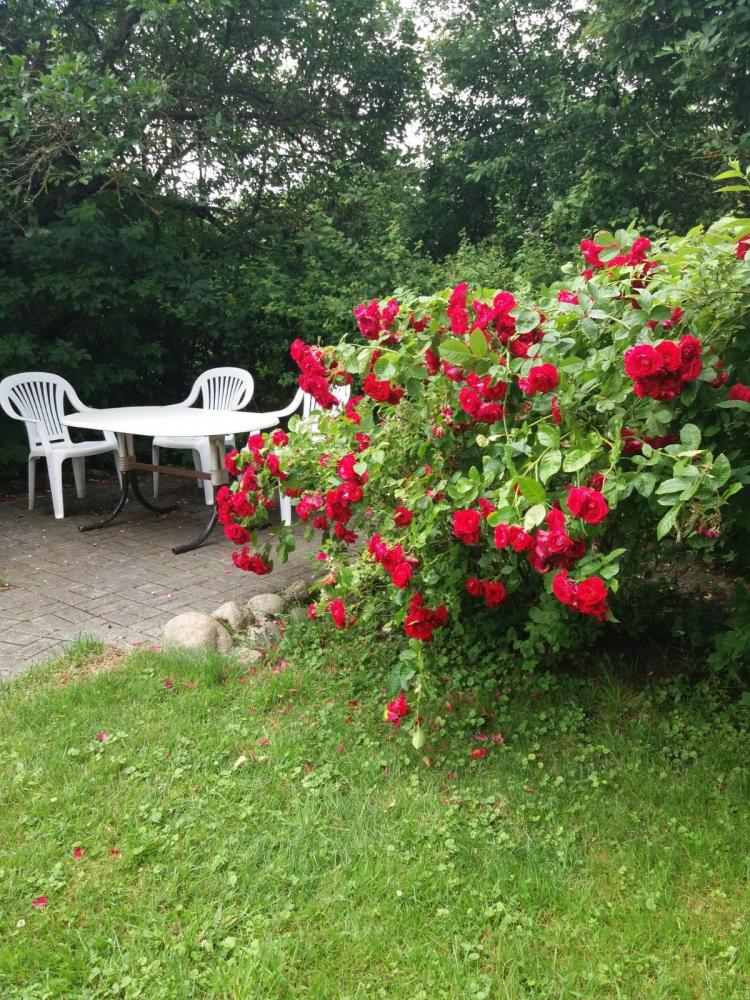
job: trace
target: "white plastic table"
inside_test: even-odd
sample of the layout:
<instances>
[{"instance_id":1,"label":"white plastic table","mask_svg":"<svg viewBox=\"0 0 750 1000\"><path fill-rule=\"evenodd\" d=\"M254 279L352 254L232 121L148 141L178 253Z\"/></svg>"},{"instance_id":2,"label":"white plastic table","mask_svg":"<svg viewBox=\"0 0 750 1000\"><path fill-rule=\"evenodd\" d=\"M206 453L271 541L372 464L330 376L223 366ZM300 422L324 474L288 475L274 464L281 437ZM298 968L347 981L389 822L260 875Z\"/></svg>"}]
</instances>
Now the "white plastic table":
<instances>
[{"instance_id":1,"label":"white plastic table","mask_svg":"<svg viewBox=\"0 0 750 1000\"><path fill-rule=\"evenodd\" d=\"M126 505L131 487L136 499L146 508L156 513L168 513L176 507L157 507L143 496L137 478L137 471L165 473L183 477L210 480L216 489L229 480L225 465L225 437L231 434L256 432L278 426L277 412L258 413L216 410L171 405L167 406L144 406L86 410L62 417L68 427L114 432L117 438L118 464L122 479L121 491L116 506L110 515L99 521L79 526L82 532L104 527L113 521ZM208 437L211 457L211 469L202 471L137 462L133 441L135 436ZM217 522L218 512L215 504L208 524L197 538L172 550L177 554L191 550L205 543Z\"/></svg>"}]
</instances>

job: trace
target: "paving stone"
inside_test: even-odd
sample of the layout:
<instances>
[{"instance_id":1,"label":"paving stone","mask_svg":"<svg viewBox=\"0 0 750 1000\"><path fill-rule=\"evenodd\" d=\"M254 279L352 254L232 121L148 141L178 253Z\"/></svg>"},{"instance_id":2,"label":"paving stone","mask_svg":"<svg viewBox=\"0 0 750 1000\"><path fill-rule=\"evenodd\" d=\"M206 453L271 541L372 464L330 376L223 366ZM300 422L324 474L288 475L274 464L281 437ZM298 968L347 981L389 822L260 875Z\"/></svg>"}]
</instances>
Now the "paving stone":
<instances>
[{"instance_id":1,"label":"paving stone","mask_svg":"<svg viewBox=\"0 0 750 1000\"><path fill-rule=\"evenodd\" d=\"M8 679L37 662L60 656L71 640L82 633L126 647L158 645L165 622L184 611L210 612L229 599L243 606L255 594L281 589L307 574L310 563L303 557L315 549L298 534L298 551L270 577L259 578L234 569L230 557L234 548L217 529L207 546L176 557L170 549L198 535L209 514L197 490L165 477L164 484L177 487L165 496L172 502L185 501L177 514L159 519L136 504L129 506L126 517L99 532L80 533L77 526L109 512L118 496L115 480L88 481L88 497L78 500L71 486L65 488L66 519L54 520L50 498L38 493L35 512L26 511L26 496L19 488L17 499L0 503L0 570L13 586L0 592L0 680Z\"/></svg>"}]
</instances>

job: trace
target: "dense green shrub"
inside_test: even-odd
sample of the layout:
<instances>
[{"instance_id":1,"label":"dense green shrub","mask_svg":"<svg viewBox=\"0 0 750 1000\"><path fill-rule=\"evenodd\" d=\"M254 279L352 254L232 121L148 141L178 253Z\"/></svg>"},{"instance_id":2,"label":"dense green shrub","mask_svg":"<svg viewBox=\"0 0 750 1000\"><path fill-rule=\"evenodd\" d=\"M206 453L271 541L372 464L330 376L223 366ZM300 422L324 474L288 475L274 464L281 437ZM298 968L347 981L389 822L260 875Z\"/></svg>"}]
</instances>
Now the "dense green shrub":
<instances>
[{"instance_id":1,"label":"dense green shrub","mask_svg":"<svg viewBox=\"0 0 750 1000\"><path fill-rule=\"evenodd\" d=\"M362 339L322 348L294 342L291 353L301 370L300 385L327 411L336 403L330 388L351 383L355 394L341 412L326 413L312 425L292 420L290 433L252 436L245 449L227 459L237 483L220 494L220 516L228 536L242 548L233 558L241 569L264 573L272 569L272 544L258 551L255 527L279 488L295 500L298 516L321 535L324 594L309 613L340 628L403 628L412 641L403 654L410 671L426 671L423 648L449 624L484 606L502 648L534 665L559 649L592 641L607 621L629 621L630 604L617 590L637 592L658 559L680 573L717 548L731 561L733 526L747 517L740 491L750 481L747 368L750 282L750 220L724 219L710 228L654 243L632 231L602 232L580 244L586 264L581 275L568 266L564 282L541 300L461 284L433 295L374 301L354 309ZM295 542L289 528L276 530L276 557L284 559Z\"/></svg>"}]
</instances>

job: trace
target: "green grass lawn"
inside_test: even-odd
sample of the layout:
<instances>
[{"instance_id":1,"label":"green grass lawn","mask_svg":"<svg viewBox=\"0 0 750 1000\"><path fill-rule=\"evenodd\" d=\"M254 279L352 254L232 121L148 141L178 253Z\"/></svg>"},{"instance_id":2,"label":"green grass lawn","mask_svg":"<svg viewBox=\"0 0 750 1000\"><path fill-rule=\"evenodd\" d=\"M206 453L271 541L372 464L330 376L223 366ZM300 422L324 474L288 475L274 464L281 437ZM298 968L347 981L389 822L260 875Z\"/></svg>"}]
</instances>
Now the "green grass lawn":
<instances>
[{"instance_id":1,"label":"green grass lawn","mask_svg":"<svg viewBox=\"0 0 750 1000\"><path fill-rule=\"evenodd\" d=\"M305 647L310 637L303 626L289 629L281 651L250 673L219 658L198 660L142 651L108 669L83 645L66 662L36 671L0 692L0 997L10 998L381 998L634 998L744 998L750 997L750 792L748 774L750 707L726 698L715 684L691 688L675 681L629 684L604 674L592 678L508 677L477 692L447 682L439 703L446 728L417 754L407 736L382 722L383 699L375 685L389 648ZM470 750L489 746L487 757L470 763Z\"/></svg>"}]
</instances>

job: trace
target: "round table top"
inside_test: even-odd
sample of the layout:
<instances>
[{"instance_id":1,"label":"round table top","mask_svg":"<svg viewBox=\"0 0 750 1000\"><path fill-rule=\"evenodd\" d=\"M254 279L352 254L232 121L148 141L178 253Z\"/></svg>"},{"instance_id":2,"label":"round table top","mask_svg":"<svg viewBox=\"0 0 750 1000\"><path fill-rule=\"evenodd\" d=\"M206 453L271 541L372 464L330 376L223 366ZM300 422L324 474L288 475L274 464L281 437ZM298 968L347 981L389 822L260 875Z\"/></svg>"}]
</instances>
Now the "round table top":
<instances>
[{"instance_id":1,"label":"round table top","mask_svg":"<svg viewBox=\"0 0 750 1000\"><path fill-rule=\"evenodd\" d=\"M175 405L165 406L140 406L84 410L63 417L63 423L70 427L153 437L161 436L178 437L217 437L238 433L259 431L277 426L278 418L275 412L255 413L243 411L215 410Z\"/></svg>"}]
</instances>

